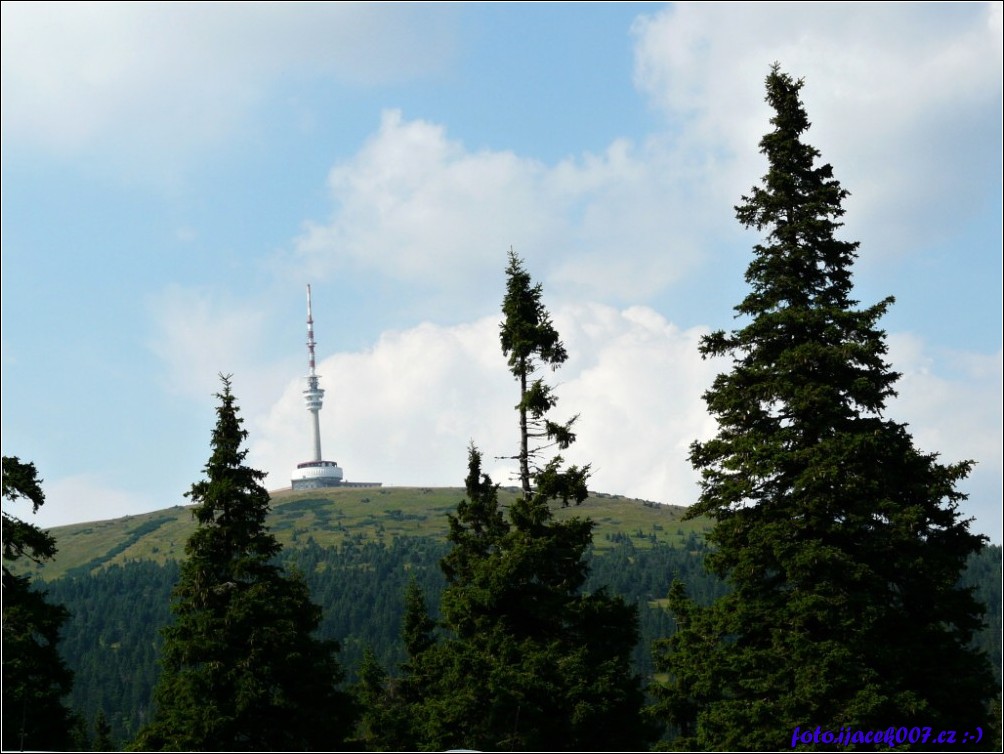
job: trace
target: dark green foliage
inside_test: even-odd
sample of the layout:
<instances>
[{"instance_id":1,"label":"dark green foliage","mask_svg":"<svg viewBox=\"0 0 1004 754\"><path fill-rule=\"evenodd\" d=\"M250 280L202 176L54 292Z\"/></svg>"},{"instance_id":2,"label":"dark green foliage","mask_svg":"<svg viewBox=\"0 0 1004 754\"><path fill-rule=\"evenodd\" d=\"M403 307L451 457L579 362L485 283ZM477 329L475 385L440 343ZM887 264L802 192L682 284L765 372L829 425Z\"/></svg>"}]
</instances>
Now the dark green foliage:
<instances>
[{"instance_id":1,"label":"dark green foliage","mask_svg":"<svg viewBox=\"0 0 1004 754\"><path fill-rule=\"evenodd\" d=\"M102 709L112 727L113 740L124 741L134 738L140 726L149 721L162 629L171 622L170 592L178 580L179 566L173 560L161 566L149 561L136 561L88 574L74 574L46 584L52 596L72 611L60 646L77 678L70 700L90 721ZM406 658L401 643L402 609L401 597L412 577L436 599L444 582L437 563L446 551L446 544L432 539L398 538L388 546L356 538L339 547L324 548L311 541L283 550L278 559L283 568L302 571L314 602L323 606L324 614L317 632L318 638L339 640L343 648L338 656L353 681L367 647L372 647L382 665L391 669Z\"/></svg>"},{"instance_id":2,"label":"dark green foliage","mask_svg":"<svg viewBox=\"0 0 1004 754\"><path fill-rule=\"evenodd\" d=\"M4 574L8 574L7 562L17 560L23 556L35 561L49 560L54 557L57 551L54 538L36 526L23 521L10 513L10 506L5 504L2 516L4 559ZM8 457L4 456L2 460L2 490L3 498L11 503L23 498L31 503L33 515L44 503L44 496L34 463L22 462L16 457Z\"/></svg>"},{"instance_id":3,"label":"dark green foliage","mask_svg":"<svg viewBox=\"0 0 1004 754\"><path fill-rule=\"evenodd\" d=\"M72 688L73 675L60 656L58 646L61 630L68 617L68 612L63 606L49 602L45 593L34 588L28 575L15 575L7 565L21 558L40 562L53 558L57 551L54 537L10 513L10 505L23 498L30 502L34 514L44 503L44 496L34 463L21 462L17 457L2 457L2 470L3 604L2 663L3 705L2 746L4 750L69 749L73 744L74 717L62 701Z\"/></svg>"},{"instance_id":4,"label":"dark green foliage","mask_svg":"<svg viewBox=\"0 0 1004 754\"><path fill-rule=\"evenodd\" d=\"M555 483L538 474L536 495L516 500L506 518L498 504L497 487L481 470L481 455L471 448L466 498L450 518L451 551L441 562L447 581L441 600L440 622L447 635L435 644L429 641L428 625L416 619L413 648L428 647L409 658L408 673L402 680L412 691L413 745L421 749L468 748L495 750L617 750L639 748L649 732L641 719L642 695L639 678L631 671L630 656L638 637L636 608L602 590L583 593L588 568L585 556L591 541L592 523L579 519L555 522L545 496Z\"/></svg>"},{"instance_id":5,"label":"dark green foliage","mask_svg":"<svg viewBox=\"0 0 1004 754\"><path fill-rule=\"evenodd\" d=\"M530 497L532 477L539 469L534 466L544 448L555 445L564 450L576 440L572 428L577 416L562 425L547 418L547 413L557 404L557 395L537 374L541 367L548 366L555 369L567 360L567 353L542 301L542 286L533 283L520 258L510 249L507 271L507 287L502 307L504 318L499 330L503 354L507 356L510 370L520 385L520 401L516 407L519 415L520 449L516 457L520 467L520 481L525 496ZM550 442L546 446L531 447L531 440L541 441L544 437ZM583 482L589 467L582 470L571 469L570 473L579 473Z\"/></svg>"},{"instance_id":6,"label":"dark green foliage","mask_svg":"<svg viewBox=\"0 0 1004 754\"><path fill-rule=\"evenodd\" d=\"M111 735L111 727L106 718L104 712L99 710L95 718L94 727L94 737L91 744L91 750L99 752L112 751L116 751L120 748L114 744Z\"/></svg>"},{"instance_id":7,"label":"dark green foliage","mask_svg":"<svg viewBox=\"0 0 1004 754\"><path fill-rule=\"evenodd\" d=\"M414 577L409 582L405 594L405 608L401 628L401 634L407 659L400 664L396 677L391 678L379 663L374 652L368 647L359 670L359 679L355 688L357 701L362 711L359 729L360 741L370 751L403 751L416 749L424 722L417 717L423 714L425 695L432 682L428 675L432 665L427 660L429 651L435 646L435 622L429 616L423 591Z\"/></svg>"},{"instance_id":8,"label":"dark green foliage","mask_svg":"<svg viewBox=\"0 0 1004 754\"><path fill-rule=\"evenodd\" d=\"M705 605L726 593L726 587L719 578L706 572L703 563L707 550L702 538L692 535L684 547L674 547L664 544L644 549L636 549L629 538L613 549L589 558L589 575L585 590L590 591L604 587L630 604L637 606L641 639L633 650L632 667L644 678L650 678L655 671L652 656L653 643L655 639L672 635L676 629L676 624L665 605L665 598L673 581L680 580L697 603Z\"/></svg>"},{"instance_id":9,"label":"dark green foliage","mask_svg":"<svg viewBox=\"0 0 1004 754\"><path fill-rule=\"evenodd\" d=\"M926 725L957 730L987 725L986 706L992 688L986 658L969 648L983 613L970 591L956 586L968 560L983 544L959 515L957 483L969 473L970 462L945 465L914 447L905 425L884 418L883 410L898 377L885 362L886 343L877 323L893 299L860 310L851 298L851 268L858 244L836 240L845 195L829 165L815 166L818 151L800 140L809 123L799 98L802 85L774 67L766 81L774 128L760 143L770 170L736 210L740 223L766 233L746 274L751 290L736 310L746 324L730 333L714 332L702 341L703 356L732 358L731 371L719 375L704 398L720 429L713 439L692 445L691 462L702 474L702 495L689 514L711 516L709 569L728 581L732 591L709 608L697 607L675 586L670 601L680 629L664 647L660 665L670 678L661 695L661 712L681 733L677 746L707 749L786 749L795 726L880 728L890 725Z\"/></svg>"},{"instance_id":10,"label":"dark green foliage","mask_svg":"<svg viewBox=\"0 0 1004 754\"><path fill-rule=\"evenodd\" d=\"M402 633L406 655L410 659L402 666L407 676L412 660L426 651L435 643L435 635L436 623L429 615L424 593L416 579L412 578L409 582L405 596L405 610L403 618Z\"/></svg>"},{"instance_id":11,"label":"dark green foliage","mask_svg":"<svg viewBox=\"0 0 1004 754\"><path fill-rule=\"evenodd\" d=\"M313 543L284 557L285 562L293 563L304 572L315 600L324 605L324 616L319 632L322 637L338 639L342 646L340 657L350 676L360 664L367 648L373 649L379 661L389 672L408 658L401 640L405 605L401 602L410 581L414 579L424 593L438 595L442 588L443 578L437 563L447 550L445 543L423 538L398 538L388 545L372 541L353 540L337 548L323 548Z\"/></svg>"},{"instance_id":12,"label":"dark green foliage","mask_svg":"<svg viewBox=\"0 0 1004 754\"><path fill-rule=\"evenodd\" d=\"M1000 546L988 546L968 558L966 569L959 583L962 588L971 588L978 601L985 606L984 627L974 639L973 647L986 654L990 661L997 684L1000 685L1002 678L1002 618L1004 614L1002 610L1002 584L1004 580L1002 576L1002 551Z\"/></svg>"},{"instance_id":13,"label":"dark green foliage","mask_svg":"<svg viewBox=\"0 0 1004 754\"><path fill-rule=\"evenodd\" d=\"M129 740L148 717L156 676L160 630L170 622L170 592L178 577L178 564L172 561L162 566L148 561L137 561L88 574L67 577L45 584L50 599L67 607L71 614L63 631L60 649L76 679L68 702L89 721L102 709L111 729L112 741ZM447 551L446 545L431 539L398 539L389 544L354 542L338 547L323 548L311 542L282 552L281 563L302 570L314 601L322 605L325 617L317 634L322 638L338 639L343 646L339 656L353 682L363 676L364 655L368 649L385 675L408 675L401 665L409 661L401 640L406 609L401 599L412 579L431 605L438 605L443 579L438 563ZM589 577L584 588L588 593L606 585L610 592L637 606L641 639L633 652L633 668L644 678L653 674L651 651L655 638L671 636L677 627L668 611L661 606L672 580L678 577L698 604L707 604L725 592L723 582L703 569L704 542L694 535L681 548L664 544L640 550L627 536L614 548L588 555ZM972 556L962 583L974 585L996 622L979 633L976 647L998 647L994 669L999 678L1001 549L993 545ZM368 749L402 748L366 743Z\"/></svg>"},{"instance_id":14,"label":"dark green foliage","mask_svg":"<svg viewBox=\"0 0 1004 754\"><path fill-rule=\"evenodd\" d=\"M358 680L352 690L360 711L360 718L357 730L359 748L370 751L387 751L408 750L410 724L407 719L407 707L401 701L396 685L391 685L386 671L380 663L372 649L366 648L358 673Z\"/></svg>"},{"instance_id":15,"label":"dark green foliage","mask_svg":"<svg viewBox=\"0 0 1004 754\"><path fill-rule=\"evenodd\" d=\"M192 512L200 525L189 539L179 581L173 592L174 623L165 629L161 661L163 670L155 692L156 707L153 719L140 733L134 746L143 749L194 750L235 750L332 749L341 746L353 724L353 711L347 695L336 690L343 674L336 658L337 643L313 638L321 619L321 609L312 602L303 577L286 575L274 561L281 547L265 526L270 496L261 484L264 474L243 464L247 451L240 449L246 437L228 378L224 378L205 479L193 485L188 494L197 505Z\"/></svg>"}]
</instances>

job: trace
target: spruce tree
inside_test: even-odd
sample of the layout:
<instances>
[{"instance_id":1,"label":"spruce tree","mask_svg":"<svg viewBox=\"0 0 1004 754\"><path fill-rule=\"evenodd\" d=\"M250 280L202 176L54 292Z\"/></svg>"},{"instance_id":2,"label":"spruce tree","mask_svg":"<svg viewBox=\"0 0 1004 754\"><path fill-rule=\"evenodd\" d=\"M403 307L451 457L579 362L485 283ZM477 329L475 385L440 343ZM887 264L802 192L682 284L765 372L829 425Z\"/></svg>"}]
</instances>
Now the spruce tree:
<instances>
[{"instance_id":1,"label":"spruce tree","mask_svg":"<svg viewBox=\"0 0 1004 754\"><path fill-rule=\"evenodd\" d=\"M716 437L692 445L690 461L702 474L700 498L688 515L711 517L709 568L731 585L731 593L705 609L692 603L677 585L670 595L679 631L660 647L659 667L669 678L658 691L660 711L679 734L678 748L775 750L790 748L796 728L885 730L890 726L939 730L987 731L986 703L991 693L990 668L984 656L968 648L983 611L969 590L957 586L968 556L981 548L984 538L970 532L957 507L964 496L955 486L969 473L971 462L945 464L915 447L906 426L883 415L898 376L886 362L885 333L876 325L893 301L891 297L863 309L852 298L852 268L858 244L837 239L846 194L828 164L816 165L819 152L801 139L810 125L799 96L803 83L781 72L775 64L765 81L774 129L759 142L770 166L762 182L735 208L740 223L765 234L745 275L751 291L736 308L742 326L704 337L702 356L731 358L731 370L718 376L703 398L719 426Z\"/></svg>"},{"instance_id":2,"label":"spruce tree","mask_svg":"<svg viewBox=\"0 0 1004 754\"><path fill-rule=\"evenodd\" d=\"M510 251L500 340L511 370L520 382L520 472L522 493L506 511L499 502L498 487L482 469L482 456L475 446L470 448L465 498L449 518L450 551L440 562L447 582L440 601L440 624L446 636L410 659L411 677L422 693L411 709L417 747L432 749L467 747L491 750L621 750L639 748L650 739L641 717L643 698L640 680L632 671L630 657L639 635L637 609L603 590L585 593L588 566L585 559L592 540L593 522L582 518L556 521L551 504L581 503L587 496L588 466L564 468L561 456L542 462L543 447L530 448L528 439L545 436L562 449L575 440L570 423L557 424L546 417L557 398L536 374L541 365L559 366L568 356L543 304L541 285L534 285L518 257ZM428 642L428 628L416 617L412 645Z\"/></svg>"},{"instance_id":3,"label":"spruce tree","mask_svg":"<svg viewBox=\"0 0 1004 754\"><path fill-rule=\"evenodd\" d=\"M187 494L195 503L193 514L199 524L186 544L186 556L172 599L173 624L165 628L161 675L155 691L156 708L152 722L142 730L134 746L141 749L188 750L330 750L343 744L354 720L350 699L336 688L343 675L337 659L338 644L314 638L322 612L311 600L303 577L286 575L275 562L281 547L266 525L270 497L261 483L265 474L243 464L248 450L241 448L246 436L228 377L221 377L223 386L204 479L194 484Z\"/></svg>"},{"instance_id":4,"label":"spruce tree","mask_svg":"<svg viewBox=\"0 0 1004 754\"><path fill-rule=\"evenodd\" d=\"M510 370L520 385L520 400L516 407L519 415L520 449L515 457L518 461L520 480L524 496L529 497L532 491L531 482L534 473L539 470L535 463L544 449L552 445L565 449L576 440L572 429L577 416L562 424L546 417L547 413L558 403L554 390L537 375L542 367L557 368L567 360L567 352L542 301L542 285L534 283L521 260L511 248L508 254L507 285L502 307L504 318L499 330L503 354L507 356ZM531 442L541 442L546 437L547 445L533 446Z\"/></svg>"},{"instance_id":5,"label":"spruce tree","mask_svg":"<svg viewBox=\"0 0 1004 754\"><path fill-rule=\"evenodd\" d=\"M72 747L75 718L61 700L72 690L73 676L58 652L60 632L70 614L64 607L47 601L45 592L35 589L28 574L15 574L9 566L22 558L39 563L51 560L57 552L55 539L48 533L12 514L10 505L22 498L29 502L34 515L46 500L34 464L20 461L18 457L2 457L2 494L4 502L2 515L3 569L2 695L3 699L2 746L4 750L64 750Z\"/></svg>"}]
</instances>

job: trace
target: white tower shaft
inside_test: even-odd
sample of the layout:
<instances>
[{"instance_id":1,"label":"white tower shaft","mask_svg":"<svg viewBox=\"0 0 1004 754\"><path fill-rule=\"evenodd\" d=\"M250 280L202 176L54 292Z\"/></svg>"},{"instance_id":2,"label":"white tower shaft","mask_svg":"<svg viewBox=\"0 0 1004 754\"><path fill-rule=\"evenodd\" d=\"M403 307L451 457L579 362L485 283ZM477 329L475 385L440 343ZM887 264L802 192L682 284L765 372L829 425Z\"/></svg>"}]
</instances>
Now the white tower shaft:
<instances>
[{"instance_id":1,"label":"white tower shaft","mask_svg":"<svg viewBox=\"0 0 1004 754\"><path fill-rule=\"evenodd\" d=\"M304 392L307 407L312 416L314 456L312 460L318 462L322 460L319 421L319 414L323 401L324 390L319 387L318 376L315 370L315 347L316 343L314 339L310 285L308 283L307 288L307 341L309 372L307 378L307 388Z\"/></svg>"}]
</instances>

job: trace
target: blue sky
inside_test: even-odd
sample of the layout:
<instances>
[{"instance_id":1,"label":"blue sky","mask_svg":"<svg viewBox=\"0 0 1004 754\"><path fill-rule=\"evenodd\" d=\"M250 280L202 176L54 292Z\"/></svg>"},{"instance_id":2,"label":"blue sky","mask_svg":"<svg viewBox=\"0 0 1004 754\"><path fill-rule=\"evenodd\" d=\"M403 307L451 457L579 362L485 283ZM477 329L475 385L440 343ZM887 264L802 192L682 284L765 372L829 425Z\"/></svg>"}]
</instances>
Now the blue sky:
<instances>
[{"instance_id":1,"label":"blue sky","mask_svg":"<svg viewBox=\"0 0 1004 754\"><path fill-rule=\"evenodd\" d=\"M305 283L313 284L319 374L327 395L321 416L325 456L342 464L347 480L460 487L470 440L490 459L514 452L516 391L496 341L507 249L515 248L539 282L572 357L558 374L562 412L581 414L579 441L568 458L594 464L593 488L686 506L697 498L696 476L686 461L689 444L714 432L700 396L723 365L701 361L696 344L709 329L731 327L755 235L738 227L732 208L765 171L756 143L769 126L762 83L772 61L806 82L803 96L813 126L807 136L849 191L844 238L861 242L855 295L866 306L891 293L898 301L885 319L893 367L904 375L887 415L910 424L917 445L948 460L975 459L964 510L994 542L1001 542L1002 18L1001 3L909 4L126 4L2 4L2 452L36 462L49 500L34 520L47 525L112 517L177 505L207 460L218 372L231 373L249 433L250 462L268 473L268 488L287 486L291 467L310 455L309 419L303 404ZM507 482L513 469L493 460L495 479Z\"/></svg>"}]
</instances>

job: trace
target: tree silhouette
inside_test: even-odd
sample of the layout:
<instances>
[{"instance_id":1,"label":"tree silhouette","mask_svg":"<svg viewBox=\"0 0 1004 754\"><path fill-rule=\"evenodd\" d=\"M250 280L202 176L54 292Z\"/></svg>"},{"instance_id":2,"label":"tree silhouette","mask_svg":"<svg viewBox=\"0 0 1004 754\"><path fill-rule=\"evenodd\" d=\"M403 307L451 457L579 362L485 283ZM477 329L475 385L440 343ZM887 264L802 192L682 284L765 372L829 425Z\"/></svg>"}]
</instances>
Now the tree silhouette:
<instances>
[{"instance_id":1,"label":"tree silhouette","mask_svg":"<svg viewBox=\"0 0 1004 754\"><path fill-rule=\"evenodd\" d=\"M765 233L745 276L751 291L735 309L744 324L733 332L714 331L701 342L703 356L731 358L731 370L718 376L704 398L719 427L715 438L692 444L691 463L702 473L701 496L688 515L711 517L709 569L729 582L732 591L707 609L691 603L678 585L670 595L679 630L661 649L660 669L668 675L658 708L680 734L676 746L723 749L787 749L797 726L837 730L846 727L926 726L959 730L986 725L985 705L991 688L987 659L967 647L981 622L981 607L958 582L968 556L983 545L960 516L958 482L970 472L970 461L945 465L915 448L905 426L883 416L898 375L887 365L885 335L876 325L893 298L860 310L852 297L852 267L858 244L836 239L846 195L828 164L816 166L819 151L801 140L810 125L799 96L802 85L774 66L766 79L767 101L774 110L773 129L759 144L769 163L768 173L735 210L740 223Z\"/></svg>"},{"instance_id":2,"label":"tree silhouette","mask_svg":"<svg viewBox=\"0 0 1004 754\"><path fill-rule=\"evenodd\" d=\"M70 710L63 705L62 698L72 690L73 675L61 658L58 649L61 630L69 615L65 607L47 602L45 593L34 588L28 575L14 573L8 565L23 558L40 563L52 559L57 551L55 539L45 531L14 516L9 506L22 498L30 502L34 514L44 504L45 498L34 464L5 456L2 460L2 494L4 501L2 516L3 561L3 651L2 655L3 701L2 744L4 750L56 750L72 748L74 720Z\"/></svg>"}]
</instances>

